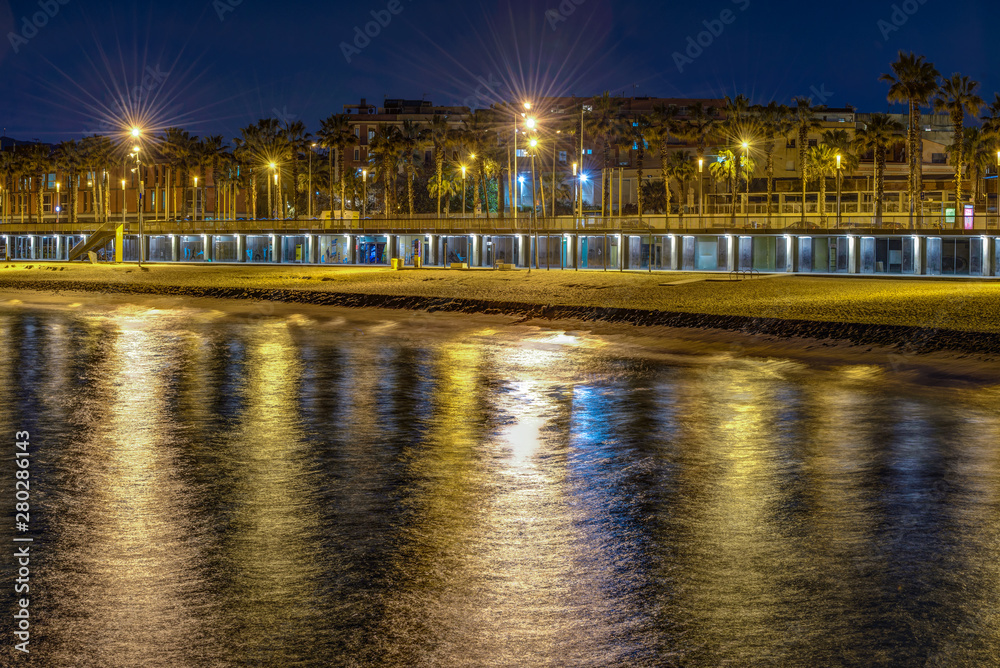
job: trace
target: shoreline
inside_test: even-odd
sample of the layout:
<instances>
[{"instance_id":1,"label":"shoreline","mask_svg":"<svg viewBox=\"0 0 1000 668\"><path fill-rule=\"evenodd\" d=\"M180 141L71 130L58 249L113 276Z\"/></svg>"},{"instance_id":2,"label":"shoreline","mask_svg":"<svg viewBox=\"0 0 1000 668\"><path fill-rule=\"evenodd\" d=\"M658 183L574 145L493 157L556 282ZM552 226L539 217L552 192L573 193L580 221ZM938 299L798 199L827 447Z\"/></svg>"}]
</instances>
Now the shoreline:
<instances>
[{"instance_id":1,"label":"shoreline","mask_svg":"<svg viewBox=\"0 0 1000 668\"><path fill-rule=\"evenodd\" d=\"M141 283L118 272L116 281L48 274L30 276L0 272L0 292L81 293L129 296L157 296L279 303L357 309L375 309L493 315L516 317L515 325L534 321L619 325L710 332L726 332L746 337L763 337L787 340L830 342L860 346L874 346L893 353L906 355L945 352L1000 356L1000 332L959 330L951 328L711 313L585 304L533 303L528 301L408 294L387 294L370 291L357 292L280 287L196 285L183 285L181 281L170 283ZM39 268L57 270L39 263ZM129 275L134 269L124 269Z\"/></svg>"}]
</instances>

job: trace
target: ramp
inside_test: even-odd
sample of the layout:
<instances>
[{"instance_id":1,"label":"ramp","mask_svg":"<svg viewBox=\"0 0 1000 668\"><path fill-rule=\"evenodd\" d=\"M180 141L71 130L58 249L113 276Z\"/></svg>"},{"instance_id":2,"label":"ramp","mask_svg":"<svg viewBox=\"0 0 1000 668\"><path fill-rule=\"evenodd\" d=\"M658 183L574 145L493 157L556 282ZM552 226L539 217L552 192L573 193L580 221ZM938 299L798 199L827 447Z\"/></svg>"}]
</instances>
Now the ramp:
<instances>
[{"instance_id":1,"label":"ramp","mask_svg":"<svg viewBox=\"0 0 1000 668\"><path fill-rule=\"evenodd\" d=\"M123 224L119 222L108 222L99 227L90 237L74 246L70 251L68 257L68 261L73 261L87 253L105 245L111 238L116 238L117 242L116 249L116 257L120 258L120 248L123 229Z\"/></svg>"}]
</instances>

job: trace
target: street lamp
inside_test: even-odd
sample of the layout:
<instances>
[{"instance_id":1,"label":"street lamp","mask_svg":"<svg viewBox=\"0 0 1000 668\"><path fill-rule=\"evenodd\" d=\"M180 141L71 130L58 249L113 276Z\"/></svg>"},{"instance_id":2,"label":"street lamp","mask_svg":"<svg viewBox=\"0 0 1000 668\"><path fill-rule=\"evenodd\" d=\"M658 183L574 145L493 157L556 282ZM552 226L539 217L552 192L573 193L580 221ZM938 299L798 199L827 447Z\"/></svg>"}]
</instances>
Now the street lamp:
<instances>
[{"instance_id":1,"label":"street lamp","mask_svg":"<svg viewBox=\"0 0 1000 668\"><path fill-rule=\"evenodd\" d=\"M137 144L134 148L134 155L136 166L133 171L137 172L139 181L139 189L137 195L138 235L139 248L138 255L138 266L141 267L144 256L143 214L144 184L144 176L142 172L142 165L140 157L140 148ZM133 135L137 137L138 128L133 128Z\"/></svg>"},{"instance_id":2,"label":"street lamp","mask_svg":"<svg viewBox=\"0 0 1000 668\"><path fill-rule=\"evenodd\" d=\"M463 207L462 211L463 215L463 219L466 215L466 166L462 165L461 169L463 181Z\"/></svg>"},{"instance_id":3,"label":"street lamp","mask_svg":"<svg viewBox=\"0 0 1000 668\"><path fill-rule=\"evenodd\" d=\"M363 174L363 200L362 204L363 208L362 215L362 219L366 219L367 193L367 170L362 170Z\"/></svg>"},{"instance_id":4,"label":"street lamp","mask_svg":"<svg viewBox=\"0 0 1000 668\"><path fill-rule=\"evenodd\" d=\"M839 230L841 224L841 172L842 156L838 153L836 156L837 182L837 208L836 225Z\"/></svg>"},{"instance_id":5,"label":"street lamp","mask_svg":"<svg viewBox=\"0 0 1000 668\"><path fill-rule=\"evenodd\" d=\"M749 143L743 140L742 145L744 155L743 159L746 183L746 200L744 204L745 214L745 227L749 227L749 196L750 192L749 169L748 151L749 147Z\"/></svg>"},{"instance_id":6,"label":"street lamp","mask_svg":"<svg viewBox=\"0 0 1000 668\"><path fill-rule=\"evenodd\" d=\"M309 177L308 181L309 189L308 212L308 216L311 220L313 216L313 201L312 178L312 169L311 164L314 150L317 144L312 142L309 154ZM331 210L332 208L332 201L331 203Z\"/></svg>"},{"instance_id":7,"label":"street lamp","mask_svg":"<svg viewBox=\"0 0 1000 668\"><path fill-rule=\"evenodd\" d=\"M193 214L194 216L194 220L198 220L198 203L199 199L198 186L198 176L193 176L194 182L194 210Z\"/></svg>"},{"instance_id":8,"label":"street lamp","mask_svg":"<svg viewBox=\"0 0 1000 668\"><path fill-rule=\"evenodd\" d=\"M126 201L126 194L125 190L126 186L126 179L123 178L121 181L123 193L122 201L123 203L122 219L123 225L126 221L127 204Z\"/></svg>"},{"instance_id":9,"label":"street lamp","mask_svg":"<svg viewBox=\"0 0 1000 668\"><path fill-rule=\"evenodd\" d=\"M532 213L531 224L534 229L535 243L534 255L535 269L539 268L539 263L538 259L539 253L539 249L537 223L536 180L535 165L535 148L537 145L537 139L532 138L529 143L531 150L530 160L532 189ZM528 127L534 127L533 119L528 119L530 123Z\"/></svg>"},{"instance_id":10,"label":"street lamp","mask_svg":"<svg viewBox=\"0 0 1000 668\"><path fill-rule=\"evenodd\" d=\"M56 206L54 207L56 215L56 223L59 224L60 220L61 201L60 192L61 183L57 182L56 185L57 194L56 201Z\"/></svg>"},{"instance_id":11,"label":"street lamp","mask_svg":"<svg viewBox=\"0 0 1000 668\"><path fill-rule=\"evenodd\" d=\"M270 182L268 184L268 201L269 215L273 221L275 214L275 210L273 202L277 195L276 190L275 191L274 199L272 199L272 188ZM276 168L276 164L270 161L269 166L273 173Z\"/></svg>"},{"instance_id":12,"label":"street lamp","mask_svg":"<svg viewBox=\"0 0 1000 668\"><path fill-rule=\"evenodd\" d=\"M698 208L699 212L699 229L703 228L703 210L704 206L703 189L703 172L704 158L699 156L698 161L698 168L699 176L698 180L699 184L699 204ZM666 213L669 219L669 209Z\"/></svg>"}]
</instances>

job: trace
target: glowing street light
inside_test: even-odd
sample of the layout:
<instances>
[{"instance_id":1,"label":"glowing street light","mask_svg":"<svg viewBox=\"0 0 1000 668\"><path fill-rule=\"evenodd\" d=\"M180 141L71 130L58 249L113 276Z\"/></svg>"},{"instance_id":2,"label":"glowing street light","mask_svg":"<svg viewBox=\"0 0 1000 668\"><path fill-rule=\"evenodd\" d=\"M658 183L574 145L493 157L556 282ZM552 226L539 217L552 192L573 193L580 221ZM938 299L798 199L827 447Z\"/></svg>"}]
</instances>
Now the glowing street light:
<instances>
[{"instance_id":1,"label":"glowing street light","mask_svg":"<svg viewBox=\"0 0 1000 668\"><path fill-rule=\"evenodd\" d=\"M466 209L466 166L462 164L461 169L463 181L463 217L467 216Z\"/></svg>"},{"instance_id":2,"label":"glowing street light","mask_svg":"<svg viewBox=\"0 0 1000 668\"><path fill-rule=\"evenodd\" d=\"M749 197L750 191L749 168L748 150L749 146L748 142L744 141L742 143L744 168L745 172L746 186L745 219L745 227L749 227Z\"/></svg>"},{"instance_id":3,"label":"glowing street light","mask_svg":"<svg viewBox=\"0 0 1000 668\"><path fill-rule=\"evenodd\" d=\"M367 193L367 170L362 170L363 174L363 204L362 219L366 219Z\"/></svg>"},{"instance_id":4,"label":"glowing street light","mask_svg":"<svg viewBox=\"0 0 1000 668\"><path fill-rule=\"evenodd\" d=\"M840 228L841 222L841 178L842 174L841 169L842 162L840 153L836 153L837 184L837 209L836 224L837 228Z\"/></svg>"},{"instance_id":5,"label":"glowing street light","mask_svg":"<svg viewBox=\"0 0 1000 668\"><path fill-rule=\"evenodd\" d=\"M137 127L133 127L131 130L131 135L134 137L138 138L141 134L141 130Z\"/></svg>"},{"instance_id":6,"label":"glowing street light","mask_svg":"<svg viewBox=\"0 0 1000 668\"><path fill-rule=\"evenodd\" d=\"M703 184L703 172L704 160L703 156L698 158L699 186L699 229L704 227L703 218L704 199ZM667 213L669 219L669 210Z\"/></svg>"},{"instance_id":7,"label":"glowing street light","mask_svg":"<svg viewBox=\"0 0 1000 668\"><path fill-rule=\"evenodd\" d=\"M56 214L56 222L58 225L59 221L61 208L61 202L60 191L61 183L57 181L56 186L57 194L55 210Z\"/></svg>"}]
</instances>

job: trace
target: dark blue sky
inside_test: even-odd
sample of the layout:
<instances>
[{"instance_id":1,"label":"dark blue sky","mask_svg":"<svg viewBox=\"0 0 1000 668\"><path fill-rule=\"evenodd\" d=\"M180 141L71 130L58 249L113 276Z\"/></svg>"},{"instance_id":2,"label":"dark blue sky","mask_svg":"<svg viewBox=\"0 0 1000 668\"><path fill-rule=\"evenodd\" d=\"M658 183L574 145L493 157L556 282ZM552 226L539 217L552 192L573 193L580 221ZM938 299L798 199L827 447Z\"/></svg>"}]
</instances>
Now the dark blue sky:
<instances>
[{"instance_id":1,"label":"dark blue sky","mask_svg":"<svg viewBox=\"0 0 1000 668\"><path fill-rule=\"evenodd\" d=\"M690 3L587 0L460 2L456 0L365 0L345 2L234 0L178 0L156 3L0 0L0 20L5 38L0 48L1 124L9 136L53 141L104 130L123 102L152 126L180 125L199 135L222 134L228 141L241 127L268 115L302 120L314 131L320 119L363 97L380 104L383 97L425 98L439 104L485 104L517 93L589 96L604 91L651 96L710 97L743 93L758 103L804 95L833 107L851 104L865 111L886 111L885 85L877 81L901 48L924 54L946 75L959 70L982 83L982 96L991 101L1000 84L1000 11L997 4L909 0L905 2L853 1L818 3L717 0ZM374 37L355 39L357 30L380 18L385 25L367 25Z\"/></svg>"}]
</instances>

